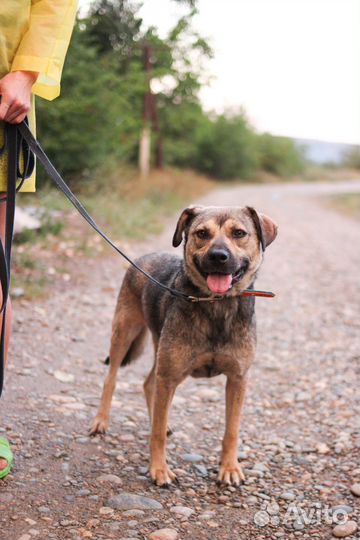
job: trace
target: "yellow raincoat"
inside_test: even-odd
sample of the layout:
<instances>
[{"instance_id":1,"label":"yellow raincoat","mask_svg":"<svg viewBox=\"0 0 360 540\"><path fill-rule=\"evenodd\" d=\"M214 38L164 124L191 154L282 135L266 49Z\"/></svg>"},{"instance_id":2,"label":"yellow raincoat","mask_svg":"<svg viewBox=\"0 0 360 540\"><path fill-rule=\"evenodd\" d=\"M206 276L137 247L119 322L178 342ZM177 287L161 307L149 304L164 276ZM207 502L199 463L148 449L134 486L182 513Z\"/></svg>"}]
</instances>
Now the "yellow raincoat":
<instances>
[{"instance_id":1,"label":"yellow raincoat","mask_svg":"<svg viewBox=\"0 0 360 540\"><path fill-rule=\"evenodd\" d=\"M77 6L77 0L0 0L0 79L11 71L32 71L39 72L39 76L32 89L33 94L49 100L56 98L60 93L60 81L63 66L73 27ZM0 192L6 190L7 156L0 156ZM21 191L27 192L35 191L35 173L23 183ZM35 122L34 99L32 100L32 108L28 116L32 129L35 130ZM3 143L4 124L0 121L0 149Z\"/></svg>"}]
</instances>

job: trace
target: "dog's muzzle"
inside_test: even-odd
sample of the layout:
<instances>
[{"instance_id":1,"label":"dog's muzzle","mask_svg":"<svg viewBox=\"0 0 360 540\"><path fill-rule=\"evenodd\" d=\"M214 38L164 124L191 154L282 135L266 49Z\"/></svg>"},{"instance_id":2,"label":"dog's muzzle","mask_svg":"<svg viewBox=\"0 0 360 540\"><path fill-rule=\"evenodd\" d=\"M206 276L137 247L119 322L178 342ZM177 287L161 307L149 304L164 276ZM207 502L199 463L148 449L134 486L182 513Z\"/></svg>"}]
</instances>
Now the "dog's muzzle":
<instances>
[{"instance_id":1,"label":"dog's muzzle","mask_svg":"<svg viewBox=\"0 0 360 540\"><path fill-rule=\"evenodd\" d=\"M224 294L237 282L241 279L248 269L250 262L248 258L244 257L240 261L236 259L228 249L215 246L209 250L203 259L194 258L195 265L201 275L206 279L207 285L211 293L216 294Z\"/></svg>"}]
</instances>

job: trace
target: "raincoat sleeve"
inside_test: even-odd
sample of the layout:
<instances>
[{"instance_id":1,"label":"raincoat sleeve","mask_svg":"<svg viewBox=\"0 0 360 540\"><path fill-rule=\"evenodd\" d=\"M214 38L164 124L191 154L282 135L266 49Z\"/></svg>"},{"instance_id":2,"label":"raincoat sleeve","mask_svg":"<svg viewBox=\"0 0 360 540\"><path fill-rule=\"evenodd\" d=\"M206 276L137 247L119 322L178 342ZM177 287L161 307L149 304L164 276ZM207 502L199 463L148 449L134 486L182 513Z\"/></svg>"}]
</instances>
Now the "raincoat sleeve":
<instances>
[{"instance_id":1,"label":"raincoat sleeve","mask_svg":"<svg viewBox=\"0 0 360 540\"><path fill-rule=\"evenodd\" d=\"M11 71L35 71L40 73L38 79L32 88L32 92L40 97L51 100L57 97L60 93L60 82L62 70L74 23L77 7L77 0L32 0L31 4L29 24L27 30L22 38L11 66Z\"/></svg>"}]
</instances>

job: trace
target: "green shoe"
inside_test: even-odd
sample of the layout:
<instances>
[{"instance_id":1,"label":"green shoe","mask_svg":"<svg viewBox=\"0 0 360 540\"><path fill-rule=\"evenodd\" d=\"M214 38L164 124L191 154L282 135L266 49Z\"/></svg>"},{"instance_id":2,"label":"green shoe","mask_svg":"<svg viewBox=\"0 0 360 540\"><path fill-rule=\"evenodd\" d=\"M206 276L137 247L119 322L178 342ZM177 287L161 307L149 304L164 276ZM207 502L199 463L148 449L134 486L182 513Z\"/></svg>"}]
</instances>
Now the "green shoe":
<instances>
[{"instance_id":1,"label":"green shoe","mask_svg":"<svg viewBox=\"0 0 360 540\"><path fill-rule=\"evenodd\" d=\"M6 460L8 464L4 469L0 470L0 479L1 479L7 476L10 472L13 461L13 456L8 440L2 437L0 437L0 458Z\"/></svg>"}]
</instances>

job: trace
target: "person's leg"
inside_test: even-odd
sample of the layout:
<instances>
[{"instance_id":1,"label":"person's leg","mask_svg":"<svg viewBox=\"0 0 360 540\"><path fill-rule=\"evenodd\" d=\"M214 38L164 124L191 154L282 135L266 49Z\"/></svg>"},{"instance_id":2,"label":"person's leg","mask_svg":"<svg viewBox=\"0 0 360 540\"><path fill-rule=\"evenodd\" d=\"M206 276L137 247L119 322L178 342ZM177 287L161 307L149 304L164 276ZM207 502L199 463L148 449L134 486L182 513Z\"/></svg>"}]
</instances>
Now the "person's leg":
<instances>
[{"instance_id":1,"label":"person's leg","mask_svg":"<svg viewBox=\"0 0 360 540\"><path fill-rule=\"evenodd\" d=\"M11 320L11 302L9 298L7 305L6 314L5 339L5 365L6 367L10 336ZM5 229L6 207L6 202L0 202L0 234L1 240L4 246L5 240ZM8 464L5 459L0 458L0 471L6 468ZM1 328L3 317L0 313L0 328ZM1 295L3 295L0 288L0 301L2 301Z\"/></svg>"}]
</instances>

